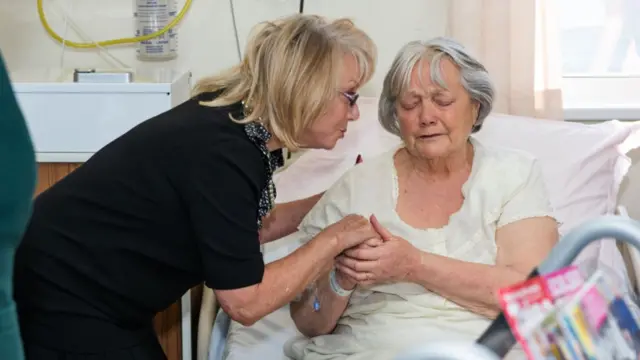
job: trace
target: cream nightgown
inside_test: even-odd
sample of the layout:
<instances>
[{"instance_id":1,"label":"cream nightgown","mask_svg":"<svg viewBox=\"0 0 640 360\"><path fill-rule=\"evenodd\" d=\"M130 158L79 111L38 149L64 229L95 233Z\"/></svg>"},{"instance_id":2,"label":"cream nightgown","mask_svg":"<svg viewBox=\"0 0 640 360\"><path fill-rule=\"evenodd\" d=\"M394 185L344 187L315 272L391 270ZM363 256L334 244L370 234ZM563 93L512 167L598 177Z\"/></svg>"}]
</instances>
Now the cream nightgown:
<instances>
[{"instance_id":1,"label":"cream nightgown","mask_svg":"<svg viewBox=\"0 0 640 360\"><path fill-rule=\"evenodd\" d=\"M397 148L374 159L369 159L351 170L333 185L302 222L300 229L309 239L326 227L349 214L375 215L390 232L405 239L423 251L475 263L494 264L496 256L495 232L497 228L518 220L532 217L553 216L539 166L534 158L525 153L510 149L493 147L482 144L471 137L475 152L470 177L461 189L465 199L459 211L451 216L448 225L435 229L416 229L403 222L395 211L398 194L398 183L393 158ZM490 323L488 319L473 313L415 283L397 283L356 289L352 295L348 305L333 334L311 338L294 338L285 345L285 353L294 359L311 360L364 359L368 360L389 359L408 348L439 341L475 341Z\"/></svg>"}]
</instances>

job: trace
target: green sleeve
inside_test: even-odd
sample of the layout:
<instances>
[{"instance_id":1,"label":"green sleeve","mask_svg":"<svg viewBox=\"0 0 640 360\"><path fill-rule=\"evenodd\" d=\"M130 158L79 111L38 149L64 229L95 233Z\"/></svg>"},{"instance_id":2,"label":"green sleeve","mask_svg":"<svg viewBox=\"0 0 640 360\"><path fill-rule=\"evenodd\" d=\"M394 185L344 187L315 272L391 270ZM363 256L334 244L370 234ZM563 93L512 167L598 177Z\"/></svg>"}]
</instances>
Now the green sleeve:
<instances>
[{"instance_id":1,"label":"green sleeve","mask_svg":"<svg viewBox=\"0 0 640 360\"><path fill-rule=\"evenodd\" d=\"M36 180L36 166L34 150L26 123L16 100L3 59L0 53L0 347L3 360L20 360L24 358L12 292L13 261L16 248L20 241L30 216L32 199Z\"/></svg>"}]
</instances>

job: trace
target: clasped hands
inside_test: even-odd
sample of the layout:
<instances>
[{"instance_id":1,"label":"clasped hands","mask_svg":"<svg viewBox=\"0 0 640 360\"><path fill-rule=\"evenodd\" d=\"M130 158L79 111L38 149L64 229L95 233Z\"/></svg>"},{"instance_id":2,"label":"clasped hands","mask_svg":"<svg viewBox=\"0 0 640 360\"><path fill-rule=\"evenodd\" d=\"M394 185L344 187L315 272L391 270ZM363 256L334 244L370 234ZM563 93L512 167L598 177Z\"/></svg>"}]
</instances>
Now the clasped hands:
<instances>
[{"instance_id":1,"label":"clasped hands","mask_svg":"<svg viewBox=\"0 0 640 360\"><path fill-rule=\"evenodd\" d=\"M421 263L422 252L406 240L390 233L387 229L383 227L374 215L368 219L355 215L349 215L358 226L347 226L336 236L358 238L361 242L344 250L336 259L335 264L337 280L344 289L350 290L359 285L368 286L388 283L408 281L411 275Z\"/></svg>"}]
</instances>

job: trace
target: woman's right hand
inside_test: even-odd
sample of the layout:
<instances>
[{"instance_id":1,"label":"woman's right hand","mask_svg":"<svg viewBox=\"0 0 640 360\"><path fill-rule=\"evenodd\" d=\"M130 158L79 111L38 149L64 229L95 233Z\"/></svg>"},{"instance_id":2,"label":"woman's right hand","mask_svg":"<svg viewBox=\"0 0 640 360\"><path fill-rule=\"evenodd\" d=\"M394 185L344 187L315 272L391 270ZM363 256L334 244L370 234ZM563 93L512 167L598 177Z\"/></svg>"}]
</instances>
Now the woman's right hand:
<instances>
[{"instance_id":1,"label":"woman's right hand","mask_svg":"<svg viewBox=\"0 0 640 360\"><path fill-rule=\"evenodd\" d=\"M367 218L359 215L348 215L339 221L326 228L323 232L325 236L328 236L336 239L339 252L340 253L347 249L357 246L371 239L379 239L380 235L375 230Z\"/></svg>"}]
</instances>

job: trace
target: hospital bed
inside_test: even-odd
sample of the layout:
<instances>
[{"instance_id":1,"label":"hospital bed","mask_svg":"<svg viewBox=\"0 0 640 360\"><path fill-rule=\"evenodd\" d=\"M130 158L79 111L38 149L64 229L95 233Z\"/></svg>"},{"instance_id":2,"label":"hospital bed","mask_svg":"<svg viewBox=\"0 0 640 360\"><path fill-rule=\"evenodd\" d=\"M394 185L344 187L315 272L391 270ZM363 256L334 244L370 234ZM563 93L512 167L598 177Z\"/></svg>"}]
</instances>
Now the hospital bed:
<instances>
[{"instance_id":1,"label":"hospital bed","mask_svg":"<svg viewBox=\"0 0 640 360\"><path fill-rule=\"evenodd\" d=\"M488 118L483 128L476 136L483 142L525 150L536 156L540 162L549 191L552 205L561 222L560 231L564 233L582 223L605 214L627 215L625 208L619 205L620 187L633 164L627 154L634 149L640 148L640 122L626 123L615 121L589 125L495 114ZM366 161L399 143L398 139L384 132L377 122L377 98L363 98L360 103L361 119L351 125L346 137L332 151L308 150L275 176L279 202L285 202L312 195L327 188L354 165L356 157L360 154ZM284 343L299 334L289 315L288 305L279 309L250 327L245 327L231 320L217 305L212 290L204 288L197 333L197 360L231 360L248 359L283 360L288 359L283 352ZM637 294L640 276L640 253L630 247L606 240L590 244L576 259L576 263L589 264L589 268L604 268L617 284ZM264 246L265 263L274 261L292 252L301 242L296 233Z\"/></svg>"}]
</instances>

